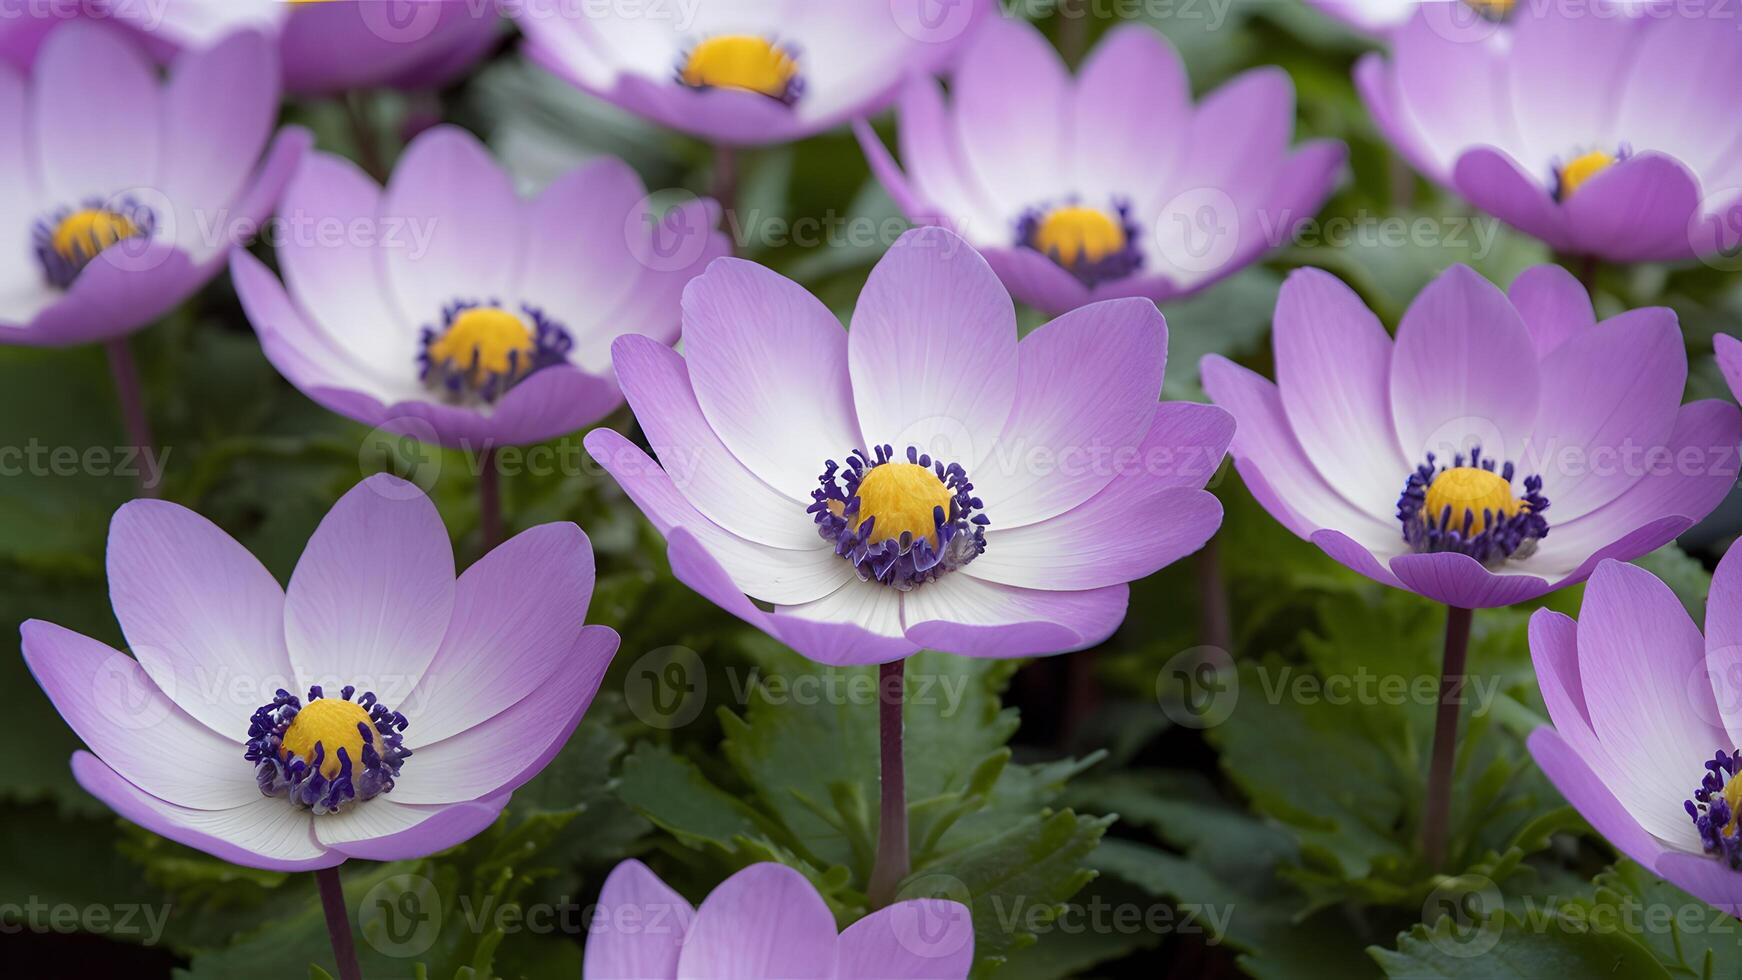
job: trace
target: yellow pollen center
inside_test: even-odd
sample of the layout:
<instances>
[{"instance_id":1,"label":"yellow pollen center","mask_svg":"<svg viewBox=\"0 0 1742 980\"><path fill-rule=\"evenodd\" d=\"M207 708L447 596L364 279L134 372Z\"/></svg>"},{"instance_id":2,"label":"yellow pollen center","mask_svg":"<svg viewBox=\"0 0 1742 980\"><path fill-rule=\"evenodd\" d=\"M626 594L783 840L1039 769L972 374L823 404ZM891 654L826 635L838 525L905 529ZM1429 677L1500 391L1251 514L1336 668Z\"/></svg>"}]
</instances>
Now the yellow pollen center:
<instances>
[{"instance_id":1,"label":"yellow pollen center","mask_svg":"<svg viewBox=\"0 0 1742 980\"><path fill-rule=\"evenodd\" d=\"M1127 243L1125 231L1117 220L1102 210L1078 206L1057 208L1048 214L1035 232L1033 239L1035 247L1044 254L1055 256L1067 266L1098 262L1124 249Z\"/></svg>"},{"instance_id":2,"label":"yellow pollen center","mask_svg":"<svg viewBox=\"0 0 1742 980\"><path fill-rule=\"evenodd\" d=\"M461 311L442 335L430 343L427 353L433 362L445 363L456 369L467 371L473 384L481 384L485 376L509 374L511 366L518 375L529 370L537 354L537 344L533 332L521 318L503 309L492 307L478 307Z\"/></svg>"},{"instance_id":3,"label":"yellow pollen center","mask_svg":"<svg viewBox=\"0 0 1742 980\"><path fill-rule=\"evenodd\" d=\"M1503 19L1511 13L1516 4L1516 0L1465 0L1466 4L1480 14L1491 19Z\"/></svg>"},{"instance_id":4,"label":"yellow pollen center","mask_svg":"<svg viewBox=\"0 0 1742 980\"><path fill-rule=\"evenodd\" d=\"M76 211L64 218L55 229L51 242L52 248L63 259L72 263L85 263L115 243L137 236L140 230L125 216L108 210L93 208Z\"/></svg>"},{"instance_id":5,"label":"yellow pollen center","mask_svg":"<svg viewBox=\"0 0 1742 980\"><path fill-rule=\"evenodd\" d=\"M281 757L288 759L292 754L312 763L316 743L322 744L324 756L320 769L322 775L330 779L335 777L342 771L337 750L344 749L352 765L353 773L362 771L364 742L357 724L367 725L375 751L383 751L382 741L366 710L355 702L334 698L321 698L309 702L299 711L283 735Z\"/></svg>"},{"instance_id":6,"label":"yellow pollen center","mask_svg":"<svg viewBox=\"0 0 1742 980\"><path fill-rule=\"evenodd\" d=\"M1581 155L1563 166L1560 173L1560 195L1563 200L1571 195L1587 181L1616 162L1616 157L1600 150Z\"/></svg>"},{"instance_id":7,"label":"yellow pollen center","mask_svg":"<svg viewBox=\"0 0 1742 980\"><path fill-rule=\"evenodd\" d=\"M875 544L900 537L904 532L912 535L914 540L927 539L936 547L934 508L941 507L946 517L950 515L952 495L932 469L918 464L890 462L871 468L858 486L859 512L852 526L855 532L868 519L876 519L868 542Z\"/></svg>"},{"instance_id":8,"label":"yellow pollen center","mask_svg":"<svg viewBox=\"0 0 1742 980\"><path fill-rule=\"evenodd\" d=\"M1721 795L1729 806L1732 815L1730 820L1723 829L1724 833L1728 836L1735 835L1742 820L1742 775L1734 775L1727 782L1721 791Z\"/></svg>"},{"instance_id":9,"label":"yellow pollen center","mask_svg":"<svg viewBox=\"0 0 1742 980\"><path fill-rule=\"evenodd\" d=\"M775 98L784 98L798 72L797 61L784 50L764 38L751 35L725 35L707 39L696 45L682 69L681 77L684 84L694 87L730 88L751 91Z\"/></svg>"},{"instance_id":10,"label":"yellow pollen center","mask_svg":"<svg viewBox=\"0 0 1742 980\"><path fill-rule=\"evenodd\" d=\"M1524 503L1513 495L1509 482L1491 471L1477 467L1455 467L1440 473L1427 488L1423 516L1438 521L1447 507L1451 507L1451 519L1444 529L1462 532L1466 512L1472 516L1468 533L1472 537L1483 532L1488 523L1484 516L1484 510L1506 517L1514 516L1524 509Z\"/></svg>"}]
</instances>

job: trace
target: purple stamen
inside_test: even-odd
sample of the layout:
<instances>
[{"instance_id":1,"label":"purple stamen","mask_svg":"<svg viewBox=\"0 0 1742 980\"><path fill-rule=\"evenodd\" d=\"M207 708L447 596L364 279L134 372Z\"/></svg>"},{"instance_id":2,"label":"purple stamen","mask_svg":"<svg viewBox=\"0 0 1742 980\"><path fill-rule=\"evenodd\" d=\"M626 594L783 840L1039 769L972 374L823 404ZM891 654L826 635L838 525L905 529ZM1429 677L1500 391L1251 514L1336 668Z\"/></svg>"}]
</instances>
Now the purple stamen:
<instances>
[{"instance_id":1,"label":"purple stamen","mask_svg":"<svg viewBox=\"0 0 1742 980\"><path fill-rule=\"evenodd\" d=\"M1742 870L1742 830L1732 831L1728 829L1735 814L1723 793L1724 788L1742 765L1742 758L1739 754L1719 750L1714 758L1706 762L1700 787L1694 791L1692 799L1684 801L1684 807L1700 835L1705 852L1719 858L1732 870Z\"/></svg>"},{"instance_id":2,"label":"purple stamen","mask_svg":"<svg viewBox=\"0 0 1742 980\"><path fill-rule=\"evenodd\" d=\"M539 370L567 362L573 346L572 337L563 325L550 318L539 308L523 303L521 310L533 325L534 352L525 364L519 351L510 351L507 371L481 371L481 351L474 346L469 361L463 365L431 356L431 346L443 337L462 313L479 308L503 308L498 301L458 300L444 307L441 326L422 328L418 357L419 377L426 387L452 404L493 405L509 390Z\"/></svg>"},{"instance_id":3,"label":"purple stamen","mask_svg":"<svg viewBox=\"0 0 1742 980\"><path fill-rule=\"evenodd\" d=\"M1056 206L1038 206L1023 212L1016 226L1016 244L1031 248L1044 254L1075 277L1087 288L1126 277L1140 270L1144 263L1144 257L1138 246L1141 234L1132 217L1130 203L1116 199L1111 206L1124 237L1124 248L1090 262L1082 252L1075 255L1061 255L1057 249L1042 248L1038 241L1038 235L1049 214L1056 210ZM1071 198L1066 205L1077 206L1078 202Z\"/></svg>"},{"instance_id":4,"label":"purple stamen","mask_svg":"<svg viewBox=\"0 0 1742 980\"><path fill-rule=\"evenodd\" d=\"M907 462L928 468L951 494L948 514L942 506L933 506L931 535L917 538L909 531L873 544L876 517L869 517L854 527L862 504L857 489L874 469L895 459L892 445L875 446L871 457L856 449L849 455L844 469L834 460L828 460L807 512L811 513L821 536L834 544L835 553L851 562L862 581L874 581L906 592L970 562L985 550L984 529L989 523L980 499L972 495L973 487L961 465L934 460L914 447L907 448Z\"/></svg>"},{"instance_id":5,"label":"purple stamen","mask_svg":"<svg viewBox=\"0 0 1742 980\"><path fill-rule=\"evenodd\" d=\"M410 750L403 746L404 716L380 703L373 692L365 692L354 702L368 714L370 721L356 725L363 745L360 762L352 759L344 746L336 749L340 771L330 779L323 774L322 765L328 755L325 744L317 740L307 760L283 748L284 735L303 708L302 700L280 688L271 702L259 708L251 718L245 759L255 763L257 783L263 795L284 797L319 814L337 812L348 804L391 791ZM309 703L323 698L322 688L316 684L308 690ZM347 684L340 693L343 700L351 701L356 688ZM374 748L378 738L383 750Z\"/></svg>"},{"instance_id":6,"label":"purple stamen","mask_svg":"<svg viewBox=\"0 0 1742 980\"><path fill-rule=\"evenodd\" d=\"M1427 453L1426 462L1409 476L1399 500L1397 513L1405 540L1416 553L1454 552L1468 555L1488 567L1514 557L1524 558L1534 552L1537 541L1547 536L1550 527L1542 514L1550 505L1543 493L1541 476L1525 477L1523 506L1512 516L1485 508L1482 512L1483 530L1473 535L1475 513L1467 507L1459 518L1448 504L1437 514L1426 513L1426 499L1432 483L1446 470L1467 467L1496 472L1496 460L1482 458L1480 446L1472 450L1467 464L1462 454L1455 455L1451 467L1435 466L1436 455ZM1507 461L1496 474L1510 486L1515 474L1515 466Z\"/></svg>"}]
</instances>

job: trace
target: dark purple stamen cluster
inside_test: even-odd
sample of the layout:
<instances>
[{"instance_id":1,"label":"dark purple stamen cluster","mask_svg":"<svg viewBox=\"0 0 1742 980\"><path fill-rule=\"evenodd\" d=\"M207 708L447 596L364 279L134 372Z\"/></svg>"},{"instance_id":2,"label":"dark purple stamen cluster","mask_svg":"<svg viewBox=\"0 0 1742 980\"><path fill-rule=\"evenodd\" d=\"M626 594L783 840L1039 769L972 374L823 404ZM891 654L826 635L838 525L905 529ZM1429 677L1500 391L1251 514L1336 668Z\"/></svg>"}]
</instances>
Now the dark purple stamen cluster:
<instances>
[{"instance_id":1,"label":"dark purple stamen cluster","mask_svg":"<svg viewBox=\"0 0 1742 980\"><path fill-rule=\"evenodd\" d=\"M57 289L67 289L98 254L105 250L102 242L85 242L79 254L69 259L54 248L55 234L68 217L81 210L104 211L124 218L133 226L134 234L127 239L109 246L150 239L156 233L157 219L154 211L129 195L117 200L88 199L80 208L62 208L38 220L32 229L32 246L48 282Z\"/></svg>"},{"instance_id":2,"label":"dark purple stamen cluster","mask_svg":"<svg viewBox=\"0 0 1742 980\"><path fill-rule=\"evenodd\" d=\"M777 96L767 96L766 93L756 92L751 93L771 98L788 106L796 104L804 94L805 83L802 74L796 74L788 81L784 90ZM691 86L686 77L686 70L693 59L694 47L688 47L681 52L675 68L675 79L681 85L699 90L713 87L705 85ZM800 60L800 49L794 44L785 40L771 44L775 49L783 53L795 62Z\"/></svg>"},{"instance_id":3,"label":"dark purple stamen cluster","mask_svg":"<svg viewBox=\"0 0 1742 980\"><path fill-rule=\"evenodd\" d=\"M337 749L341 771L330 779L320 771L326 754L324 744L316 742L312 758L305 759L283 750L283 737L303 706L297 697L280 688L272 702L257 709L251 719L245 758L256 764L257 781L264 796L282 796L319 814L336 812L351 801L366 800L391 790L410 749L403 746L403 733L408 723L404 716L380 703L372 692L365 692L355 702L369 714L372 724L357 723L363 746L360 766L343 747ZM310 702L323 698L322 686L311 686L307 695ZM340 698L350 701L356 689L348 685L341 690ZM383 751L375 749L377 739Z\"/></svg>"},{"instance_id":4,"label":"dark purple stamen cluster","mask_svg":"<svg viewBox=\"0 0 1742 980\"><path fill-rule=\"evenodd\" d=\"M444 308L441 327L423 327L418 358L420 381L452 404L493 404L509 390L538 370L567 362L574 342L565 327L548 317L539 308L522 304L521 311L532 321L535 352L526 364L518 351L510 352L507 372L480 372L479 353L475 348L470 362L460 364L432 357L430 349L465 311L482 307L502 308L499 302L492 300L487 303L472 301L456 301Z\"/></svg>"},{"instance_id":5,"label":"dark purple stamen cluster","mask_svg":"<svg viewBox=\"0 0 1742 980\"><path fill-rule=\"evenodd\" d=\"M821 536L834 544L835 553L851 561L861 580L875 581L906 592L970 562L985 550L984 529L989 523L964 469L958 464L938 461L910 446L906 452L907 462L930 468L952 495L948 514L941 505L933 508L935 547L930 537L915 539L910 532L873 544L875 517L867 518L854 529L860 510L859 486L872 470L895 459L892 445L875 446L872 458L856 449L848 457L844 468L832 459L827 462L807 511L812 514Z\"/></svg>"},{"instance_id":6,"label":"dark purple stamen cluster","mask_svg":"<svg viewBox=\"0 0 1742 980\"><path fill-rule=\"evenodd\" d=\"M1073 256L1062 255L1055 249L1042 249L1037 242L1037 236L1048 215L1057 208L1053 206L1034 207L1024 212L1018 220L1016 232L1016 244L1040 251L1075 277L1087 288L1126 277L1140 270L1145 262L1139 246L1140 232L1132 217L1130 203L1123 201L1114 201L1113 208L1125 239L1125 247L1092 263L1081 252ZM1078 202L1073 200L1066 203L1074 207Z\"/></svg>"},{"instance_id":7,"label":"dark purple stamen cluster","mask_svg":"<svg viewBox=\"0 0 1742 980\"><path fill-rule=\"evenodd\" d=\"M1514 515L1497 514L1485 508L1482 514L1484 531L1471 535L1476 515L1467 509L1460 515L1454 515L1449 505L1438 514L1425 514L1426 496L1433 481L1446 470L1467 466L1495 472L1496 460L1482 458L1479 446L1472 450L1467 464L1462 453L1455 456L1451 467L1435 467L1435 454L1428 453L1425 464L1417 468L1409 477L1398 503L1398 514L1405 540L1416 553L1456 552L1468 555L1484 565L1492 565L1513 557L1528 557L1536 548L1535 542L1547 536L1550 527L1543 515L1550 503L1542 493L1542 479L1537 475L1524 479L1523 507ZM1514 464L1506 462L1497 474L1510 485L1515 475Z\"/></svg>"},{"instance_id":8,"label":"dark purple stamen cluster","mask_svg":"<svg viewBox=\"0 0 1742 980\"><path fill-rule=\"evenodd\" d=\"M1724 787L1742 766L1742 758L1736 753L1719 750L1714 758L1706 763L1701 785L1684 804L1700 835L1706 853L1719 857L1733 870L1742 870L1742 832L1727 829L1735 815L1723 794Z\"/></svg>"}]
</instances>

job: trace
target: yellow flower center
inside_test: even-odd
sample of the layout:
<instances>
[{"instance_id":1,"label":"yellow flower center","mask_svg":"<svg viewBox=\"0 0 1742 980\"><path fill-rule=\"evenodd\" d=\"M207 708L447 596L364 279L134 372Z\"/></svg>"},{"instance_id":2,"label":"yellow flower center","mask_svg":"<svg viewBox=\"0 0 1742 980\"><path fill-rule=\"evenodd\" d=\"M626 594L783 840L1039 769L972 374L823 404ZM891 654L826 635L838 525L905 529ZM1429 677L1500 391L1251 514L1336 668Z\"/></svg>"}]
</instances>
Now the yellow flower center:
<instances>
[{"instance_id":1,"label":"yellow flower center","mask_svg":"<svg viewBox=\"0 0 1742 980\"><path fill-rule=\"evenodd\" d=\"M309 702L298 712L283 735L281 757L288 759L292 754L312 763L316 744L322 745L324 754L319 772L330 780L342 771L337 751L344 749L354 772L360 772L363 764L364 741L358 724L366 726L376 753L383 750L382 741L367 711L357 703L337 698L320 698Z\"/></svg>"},{"instance_id":2,"label":"yellow flower center","mask_svg":"<svg viewBox=\"0 0 1742 980\"><path fill-rule=\"evenodd\" d=\"M54 251L65 261L78 265L85 263L118 242L138 236L141 232L129 218L121 214L101 208L91 208L73 212L60 221L53 233L50 244Z\"/></svg>"},{"instance_id":3,"label":"yellow flower center","mask_svg":"<svg viewBox=\"0 0 1742 980\"><path fill-rule=\"evenodd\" d=\"M889 462L870 469L857 487L858 513L852 525L854 532L867 520L876 518L868 543L877 544L911 533L913 540L928 539L936 547L936 523L934 509L941 507L946 518L950 515L952 494L931 468L913 463Z\"/></svg>"},{"instance_id":4,"label":"yellow flower center","mask_svg":"<svg viewBox=\"0 0 1742 980\"><path fill-rule=\"evenodd\" d=\"M1494 472L1478 467L1456 467L1441 472L1427 488L1422 516L1438 521L1447 508L1451 508L1451 517L1444 529L1462 532L1466 513L1471 516L1468 535L1472 537L1482 533L1488 524L1484 511L1503 517L1513 517L1525 507L1524 503L1513 495L1510 483Z\"/></svg>"},{"instance_id":5,"label":"yellow flower center","mask_svg":"<svg viewBox=\"0 0 1742 980\"><path fill-rule=\"evenodd\" d=\"M1067 266L1096 263L1124 249L1127 244L1127 236L1119 221L1104 211L1090 207L1070 206L1052 210L1042 221L1033 236L1034 246L1043 253L1054 257Z\"/></svg>"},{"instance_id":6,"label":"yellow flower center","mask_svg":"<svg viewBox=\"0 0 1742 980\"><path fill-rule=\"evenodd\" d=\"M763 38L751 35L725 35L707 39L696 45L681 69L681 78L684 84L694 87L730 88L755 92L777 99L785 98L798 72L797 61L782 48Z\"/></svg>"},{"instance_id":7,"label":"yellow flower center","mask_svg":"<svg viewBox=\"0 0 1742 980\"><path fill-rule=\"evenodd\" d=\"M1562 200L1568 198L1587 181L1615 163L1617 158L1603 151L1594 151L1582 155L1572 160L1563 166L1560 173L1559 194Z\"/></svg>"},{"instance_id":8,"label":"yellow flower center","mask_svg":"<svg viewBox=\"0 0 1742 980\"><path fill-rule=\"evenodd\" d=\"M522 318L498 307L476 307L459 312L444 333L429 344L428 354L431 361L465 373L472 384L480 385L491 375L518 376L528 372L536 360L537 344L534 334Z\"/></svg>"},{"instance_id":9,"label":"yellow flower center","mask_svg":"<svg viewBox=\"0 0 1742 980\"><path fill-rule=\"evenodd\" d=\"M1735 836L1742 821L1742 773L1731 777L1726 783L1721 792L1724 799L1729 806L1732 815L1730 820L1723 829L1726 836Z\"/></svg>"},{"instance_id":10,"label":"yellow flower center","mask_svg":"<svg viewBox=\"0 0 1742 980\"><path fill-rule=\"evenodd\" d=\"M1465 0L1466 4L1480 15L1493 20L1503 20L1512 12L1516 4L1516 0Z\"/></svg>"}]
</instances>

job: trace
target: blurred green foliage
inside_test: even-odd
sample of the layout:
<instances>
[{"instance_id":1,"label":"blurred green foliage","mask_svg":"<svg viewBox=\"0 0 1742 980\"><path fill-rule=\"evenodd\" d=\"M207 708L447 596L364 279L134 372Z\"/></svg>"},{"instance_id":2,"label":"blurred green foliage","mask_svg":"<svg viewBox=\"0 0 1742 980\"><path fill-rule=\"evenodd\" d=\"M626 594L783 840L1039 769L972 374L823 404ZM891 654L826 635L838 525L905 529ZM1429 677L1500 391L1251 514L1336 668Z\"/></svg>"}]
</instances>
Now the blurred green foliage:
<instances>
[{"instance_id":1,"label":"blurred green foliage","mask_svg":"<svg viewBox=\"0 0 1742 980\"><path fill-rule=\"evenodd\" d=\"M1451 874L1428 870L1416 842L1432 705L1407 696L1332 697L1337 679L1409 684L1437 676L1441 610L1357 577L1277 526L1225 470L1213 486L1227 506L1219 570L1235 611L1235 656L1212 669L1218 715L1210 725L1172 709L1194 697L1176 667L1198 642L1203 566L1186 561L1134 586L1129 620L1101 649L1064 660L1009 665L922 654L908 676L960 696L911 700L907 717L915 870L906 892L972 899L981 975L1036 980L1074 976L1717 977L1742 975L1736 924L1623 860L1566 807L1531 762L1522 738L1543 719L1524 637L1528 609L1479 613L1454 802ZM547 772L519 792L498 825L458 849L418 862L348 864L344 879L369 977L578 977L587 908L611 865L637 855L694 901L742 865L775 859L806 873L845 925L862 914L878 818L875 701L793 697L795 680L859 685L875 673L807 664L689 592L668 573L660 540L570 437L539 448L551 464L508 475L505 507L514 526L574 519L590 533L602 573L589 617L623 633L623 650L589 716ZM1171 306L1166 398L1200 399L1197 359L1218 352L1267 371L1269 314L1286 271L1311 264L1341 275L1391 325L1431 276L1461 260L1502 284L1548 253L1404 171L1376 135L1348 80L1364 43L1298 2L1239 2L1149 18L1181 50L1200 93L1253 65L1282 64L1297 85L1300 135L1347 140L1351 169L1312 235L1198 297ZM66 762L77 743L14 655L0 657L0 901L169 908L160 938L93 928L113 944L145 941L190 977L324 974L331 958L311 880L232 867L124 824L73 784ZM330 502L365 474L385 468L417 479L438 501L463 565L480 551L471 466L457 453L400 453L308 402L266 364L227 284L220 281L171 319L135 338L159 441L169 450L165 495L217 520L284 579ZM530 187L600 153L624 156L653 187L708 187L708 149L582 97L508 52L439 98L373 95L363 107L390 158L406 119L433 111L482 133ZM753 229L744 254L801 281L844 317L886 242L840 237L847 227L900 225L849 133L746 154L736 220ZM0 477L0 628L43 617L119 646L103 575L104 527L132 479L48 469ZM124 443L100 352L0 349L0 445L84 448ZM1664 302L1681 312L1694 369L1688 397L1726 397L1709 355L1711 334L1736 325L1742 301L1738 280L1706 270L1604 270L1601 310ZM676 649L695 659L701 701L679 725L637 700L641 658ZM1700 559L1671 548L1643 560L1698 614L1710 580ZM290 108L331 152L359 153L341 107L316 101ZM1464 231L1459 241L1397 241L1334 233L1416 222ZM1669 926L1601 927L1638 907L1694 910ZM1573 613L1578 588L1546 600ZM1135 926L1098 917L1136 909ZM606 423L635 434L623 412Z\"/></svg>"}]
</instances>

